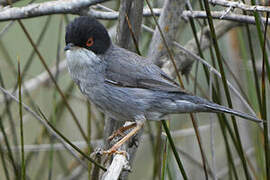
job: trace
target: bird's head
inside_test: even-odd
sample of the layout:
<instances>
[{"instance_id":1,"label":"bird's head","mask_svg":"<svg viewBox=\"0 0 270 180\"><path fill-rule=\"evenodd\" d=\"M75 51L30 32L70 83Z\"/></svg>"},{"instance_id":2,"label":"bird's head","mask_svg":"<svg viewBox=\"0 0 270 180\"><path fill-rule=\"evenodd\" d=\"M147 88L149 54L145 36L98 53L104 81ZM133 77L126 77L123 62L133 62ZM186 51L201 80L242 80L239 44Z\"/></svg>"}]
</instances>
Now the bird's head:
<instances>
[{"instance_id":1,"label":"bird's head","mask_svg":"<svg viewBox=\"0 0 270 180\"><path fill-rule=\"evenodd\" d=\"M100 54L104 54L111 44L111 41L108 33L104 26L100 23L94 18L89 16L80 16L82 17L75 18L71 23L67 25L66 30L65 40L66 44L65 51L71 50L78 48L83 48L91 51L97 55Z\"/></svg>"}]
</instances>

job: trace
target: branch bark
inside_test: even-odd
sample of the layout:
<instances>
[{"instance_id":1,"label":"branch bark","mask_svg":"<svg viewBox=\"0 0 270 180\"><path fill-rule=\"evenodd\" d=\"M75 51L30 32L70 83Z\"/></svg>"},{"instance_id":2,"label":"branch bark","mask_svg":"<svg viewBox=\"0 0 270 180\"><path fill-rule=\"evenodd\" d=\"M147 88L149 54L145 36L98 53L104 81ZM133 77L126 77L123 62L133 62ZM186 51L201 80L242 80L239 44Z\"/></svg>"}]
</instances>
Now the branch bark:
<instances>
[{"instance_id":1,"label":"branch bark","mask_svg":"<svg viewBox=\"0 0 270 180\"><path fill-rule=\"evenodd\" d=\"M128 166L128 162L125 156L123 155L118 154L116 155L115 155L112 162L110 166L104 174L104 175L102 179L105 180L118 180L118 179L120 175L120 174L125 167L126 166Z\"/></svg>"},{"instance_id":2,"label":"branch bark","mask_svg":"<svg viewBox=\"0 0 270 180\"><path fill-rule=\"evenodd\" d=\"M270 7L268 6L252 5L245 4L239 1L235 1L219 0L209 0L210 3L214 5L218 5L231 8L238 8L242 10L249 11L253 11L253 12L257 11L262 12L270 12Z\"/></svg>"},{"instance_id":3,"label":"branch bark","mask_svg":"<svg viewBox=\"0 0 270 180\"><path fill-rule=\"evenodd\" d=\"M46 15L57 14L78 13L80 10L88 7L95 4L100 3L107 1L108 0L66 0L64 1L52 1L41 3L36 3L21 7L3 8L0 13L0 21L21 19L40 16Z\"/></svg>"},{"instance_id":4,"label":"branch bark","mask_svg":"<svg viewBox=\"0 0 270 180\"><path fill-rule=\"evenodd\" d=\"M237 22L242 23L254 24L256 23L254 17L255 16L249 16L240 14L232 13L228 13L225 11L211 11L211 14L213 19L222 20L228 20ZM203 18L203 19L207 18L206 12L204 11L184 11L182 17L187 18L191 17L194 18ZM265 25L266 21L266 18L262 18L262 21ZM268 24L270 24L269 21Z\"/></svg>"},{"instance_id":5,"label":"branch bark","mask_svg":"<svg viewBox=\"0 0 270 180\"><path fill-rule=\"evenodd\" d=\"M135 51L135 47L132 38L131 30L129 29L126 17L127 16L130 22L132 29L132 30L137 41L138 42L140 32L141 28L142 17L143 9L143 4L142 0L137 1L127 0L123 2L122 2L120 7L119 14L119 22L117 30L117 35L116 40L118 45L132 51Z\"/></svg>"},{"instance_id":6,"label":"branch bark","mask_svg":"<svg viewBox=\"0 0 270 180\"><path fill-rule=\"evenodd\" d=\"M175 38L176 32L178 28L178 26L181 20L181 18L179 18L182 14L185 3L185 1L166 0L164 3L162 11L158 22L164 34L164 35L169 47L171 47L172 43ZM163 56L167 54L167 51L163 44L163 40L162 39L158 28L156 27L155 31L150 44L148 53L148 57L151 58L152 62L160 66L162 65L161 58Z\"/></svg>"}]
</instances>

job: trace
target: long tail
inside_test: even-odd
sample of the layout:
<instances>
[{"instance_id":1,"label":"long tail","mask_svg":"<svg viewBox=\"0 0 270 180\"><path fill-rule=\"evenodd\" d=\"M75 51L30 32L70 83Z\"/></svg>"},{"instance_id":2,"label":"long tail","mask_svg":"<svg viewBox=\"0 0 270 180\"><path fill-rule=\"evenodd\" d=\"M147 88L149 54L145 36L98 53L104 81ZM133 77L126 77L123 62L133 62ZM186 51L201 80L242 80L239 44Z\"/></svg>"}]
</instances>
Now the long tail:
<instances>
[{"instance_id":1,"label":"long tail","mask_svg":"<svg viewBox=\"0 0 270 180\"><path fill-rule=\"evenodd\" d=\"M256 122L262 122L262 120L257 118L254 116L238 111L222 106L214 103L210 103L205 105L203 105L213 112L219 112L232 114L243 118L246 119Z\"/></svg>"},{"instance_id":2,"label":"long tail","mask_svg":"<svg viewBox=\"0 0 270 180\"><path fill-rule=\"evenodd\" d=\"M202 112L212 112L223 113L227 113L235 115L255 122L263 122L262 120L252 115L251 115L225 107L209 101L205 99L195 96L188 94L181 94L181 95L179 98L179 99L193 103L196 106L195 111Z\"/></svg>"}]
</instances>

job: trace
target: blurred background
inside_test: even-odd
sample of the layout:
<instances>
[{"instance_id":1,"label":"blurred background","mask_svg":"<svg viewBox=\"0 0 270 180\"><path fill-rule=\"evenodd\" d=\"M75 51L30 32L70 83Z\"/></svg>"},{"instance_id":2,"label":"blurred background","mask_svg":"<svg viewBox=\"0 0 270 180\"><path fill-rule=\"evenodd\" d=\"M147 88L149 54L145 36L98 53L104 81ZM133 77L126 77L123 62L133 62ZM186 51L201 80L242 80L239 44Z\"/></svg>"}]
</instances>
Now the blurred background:
<instances>
[{"instance_id":1,"label":"blurred background","mask_svg":"<svg viewBox=\"0 0 270 180\"><path fill-rule=\"evenodd\" d=\"M105 116L96 109L80 92L78 88L71 79L66 68L64 51L65 43L65 26L80 14L92 15L100 20L107 28L114 42L122 46L121 37L129 36L129 40L124 47L136 51L132 37L124 33L130 33L130 29L125 30L120 22L127 21L123 13L128 11L129 19L134 26L139 50L142 55L148 57L161 67L167 73L178 81L177 75L146 1L142 1L143 15L136 11L135 2L115 0L92 5L73 12L69 9L64 13L51 13L40 16L34 8L24 14L16 16L17 8L13 14L5 13L13 7L7 6L6 1L1 0L0 19L0 87L17 97L19 93L18 88L18 75L22 80L22 102L42 117L39 112L43 113L50 123L70 141L88 155L98 147L103 147ZM269 121L267 114L269 107L269 77L270 73L269 62L269 31L265 31L268 14L262 12L250 11L223 5L221 0L211 4L207 1L197 1L193 0L182 2L171 0L149 0L169 46L173 53L180 76L187 91L226 106L230 106L228 102L232 102L232 108L258 117ZM193 123L190 114L172 115L166 119L177 151L187 175L189 179L265 179L270 178L269 173L269 151L267 123L261 124L248 121L244 119L227 115L204 113L199 113L194 115ZM21 179L21 167L25 165L26 179L93 179L98 178L93 172L94 166L89 163L88 168L81 165L50 132L30 113L24 110L21 117L19 111L19 105L8 95L0 92L0 179ZM161 122L149 122L145 127L136 155L131 165L133 171L129 173L128 179L184 179L162 126ZM79 128L40 59L30 42L20 23L24 26L51 72L54 78L79 122ZM13 0L13 6L21 8L26 7L33 3L51 3L46 1ZM23 123L24 155L24 164L22 158L20 119ZM193 126L198 125L201 149ZM216 38L209 29L209 18L213 25ZM207 3L211 7L212 16L206 15ZM264 1L259 1L259 6L270 10ZM32 16L30 12L36 16L16 21L22 16ZM123 5L128 2L133 3L129 9ZM227 93L224 79L230 84ZM18 74L18 61L20 61L21 74ZM249 7L253 2L249 1L245 2ZM118 21L117 12L122 13ZM202 162L202 151L206 160ZM225 79L219 78L219 71ZM202 60L208 64L203 66Z\"/></svg>"}]
</instances>

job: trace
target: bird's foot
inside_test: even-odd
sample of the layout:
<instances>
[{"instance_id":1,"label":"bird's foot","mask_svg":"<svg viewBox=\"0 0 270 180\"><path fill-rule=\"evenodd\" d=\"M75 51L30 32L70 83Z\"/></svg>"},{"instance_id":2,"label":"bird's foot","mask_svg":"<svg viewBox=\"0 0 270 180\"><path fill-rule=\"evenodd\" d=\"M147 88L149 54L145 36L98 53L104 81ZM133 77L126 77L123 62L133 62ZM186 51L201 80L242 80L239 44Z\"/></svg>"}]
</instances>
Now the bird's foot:
<instances>
[{"instance_id":1,"label":"bird's foot","mask_svg":"<svg viewBox=\"0 0 270 180\"><path fill-rule=\"evenodd\" d=\"M127 157L127 152L125 151L120 151L113 147L109 149L110 150L104 151L102 153L103 155L107 155L110 156L114 154L118 154L123 155Z\"/></svg>"},{"instance_id":2,"label":"bird's foot","mask_svg":"<svg viewBox=\"0 0 270 180\"><path fill-rule=\"evenodd\" d=\"M114 147L114 146L108 150L103 150L100 148L96 149L90 156L90 157L101 156L106 155L110 156L114 154L118 154L123 155L127 157L128 157L128 153L126 151L122 151L118 150L118 147Z\"/></svg>"},{"instance_id":3,"label":"bird's foot","mask_svg":"<svg viewBox=\"0 0 270 180\"><path fill-rule=\"evenodd\" d=\"M130 124L126 126L121 127L117 130L115 132L114 131L112 135L107 138L107 140L111 141L113 139L118 136L124 137L125 136L124 132L127 130L132 128L136 126L136 123L131 123L133 124Z\"/></svg>"},{"instance_id":4,"label":"bird's foot","mask_svg":"<svg viewBox=\"0 0 270 180\"><path fill-rule=\"evenodd\" d=\"M122 127L120 128L114 132L113 133L113 134L106 139L109 141L110 141L114 139L114 138L118 136L122 136L122 138L125 134L123 133L125 132L120 129L124 127Z\"/></svg>"}]
</instances>

